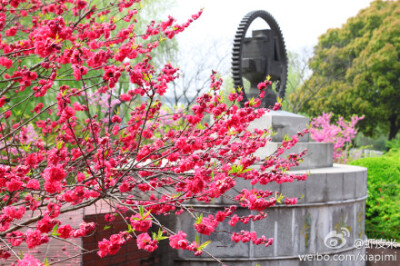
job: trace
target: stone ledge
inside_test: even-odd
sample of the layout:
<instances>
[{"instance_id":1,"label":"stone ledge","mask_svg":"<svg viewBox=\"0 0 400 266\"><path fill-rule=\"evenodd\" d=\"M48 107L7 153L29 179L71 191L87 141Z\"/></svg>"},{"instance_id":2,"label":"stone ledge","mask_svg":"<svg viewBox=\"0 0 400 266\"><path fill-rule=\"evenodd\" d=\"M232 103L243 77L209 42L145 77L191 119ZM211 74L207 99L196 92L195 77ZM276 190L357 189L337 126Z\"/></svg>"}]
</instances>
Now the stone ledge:
<instances>
[{"instance_id":1,"label":"stone ledge","mask_svg":"<svg viewBox=\"0 0 400 266\"><path fill-rule=\"evenodd\" d=\"M285 135L291 137L299 132L309 127L309 119L303 116L291 113L284 111L270 111L262 116L261 118L255 120L249 125L248 129L250 130L255 128L260 129L272 129L276 132L272 137L272 141L280 142L284 139ZM308 142L310 136L306 135L299 138L299 142Z\"/></svg>"},{"instance_id":2,"label":"stone ledge","mask_svg":"<svg viewBox=\"0 0 400 266\"><path fill-rule=\"evenodd\" d=\"M245 189L249 190L253 188L280 192L285 196L290 198L295 197L301 198L298 204L325 204L326 202L349 201L367 198L367 189L366 185L367 179L367 169L363 167L336 164L332 167L307 170L303 170L289 171L289 173L298 174L310 173L308 179L304 181L296 181L289 183L278 184L274 182L266 185L262 185L258 184L251 186L248 180L238 179L235 188L227 192L227 196L236 196L238 191ZM215 200L214 204L222 204L227 205L236 204L238 202L225 198ZM200 203L192 201L192 204L198 205Z\"/></svg>"},{"instance_id":3,"label":"stone ledge","mask_svg":"<svg viewBox=\"0 0 400 266\"><path fill-rule=\"evenodd\" d=\"M300 142L290 149L285 151L281 156L283 158L287 156L292 153L297 153L301 152L306 149L308 150L304 158L304 161L299 164L301 165L291 168L297 170L304 169L325 168L333 166L333 144L329 143L305 142ZM266 146L257 150L254 154L262 159L274 153L280 145L282 143L274 142L269 142Z\"/></svg>"}]
</instances>

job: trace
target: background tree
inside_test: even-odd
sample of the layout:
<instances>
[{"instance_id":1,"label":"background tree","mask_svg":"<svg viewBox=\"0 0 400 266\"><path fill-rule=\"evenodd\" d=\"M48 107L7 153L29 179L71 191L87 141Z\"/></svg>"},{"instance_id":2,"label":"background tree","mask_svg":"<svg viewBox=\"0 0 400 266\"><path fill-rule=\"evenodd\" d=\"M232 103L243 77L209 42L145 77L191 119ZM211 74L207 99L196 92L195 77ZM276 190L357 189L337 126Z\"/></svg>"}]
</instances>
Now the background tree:
<instances>
[{"instance_id":1,"label":"background tree","mask_svg":"<svg viewBox=\"0 0 400 266\"><path fill-rule=\"evenodd\" d=\"M308 66L308 59L312 56L312 51L307 49L303 49L300 53L288 51L288 74L286 92L287 98L286 96L284 100L282 106L284 110L295 113L298 113L301 108L305 102L307 102L308 97L300 97L300 93L297 93L298 89L305 83L306 79L310 77L311 72Z\"/></svg>"},{"instance_id":2,"label":"background tree","mask_svg":"<svg viewBox=\"0 0 400 266\"><path fill-rule=\"evenodd\" d=\"M174 65L178 65L180 69L179 74L179 79L173 81L170 85L170 89L165 96L163 100L170 106L175 106L184 105L185 107L189 107L195 102L196 98L207 90L210 84L210 75L212 70L217 71L222 77L226 77L230 72L230 50L226 50L226 46L230 46L227 40L209 40L200 47L195 47L184 42L178 38L177 39L179 45L173 46L171 50L171 45L164 45L160 58L165 58L164 62L167 61L171 61ZM188 55L190 58L188 61Z\"/></svg>"},{"instance_id":3,"label":"background tree","mask_svg":"<svg viewBox=\"0 0 400 266\"><path fill-rule=\"evenodd\" d=\"M400 101L400 63L399 59L400 43L400 1L374 1L368 8L361 10L357 16L349 19L341 28L331 29L321 36L309 64L313 72L312 76L307 80L298 93L302 98L307 100L300 110L314 116L319 115L324 111L343 116L348 119L354 114L366 117L359 124L360 130L367 135L373 135L378 127L389 133L388 138L393 140L400 128L400 109L398 105Z\"/></svg>"}]
</instances>

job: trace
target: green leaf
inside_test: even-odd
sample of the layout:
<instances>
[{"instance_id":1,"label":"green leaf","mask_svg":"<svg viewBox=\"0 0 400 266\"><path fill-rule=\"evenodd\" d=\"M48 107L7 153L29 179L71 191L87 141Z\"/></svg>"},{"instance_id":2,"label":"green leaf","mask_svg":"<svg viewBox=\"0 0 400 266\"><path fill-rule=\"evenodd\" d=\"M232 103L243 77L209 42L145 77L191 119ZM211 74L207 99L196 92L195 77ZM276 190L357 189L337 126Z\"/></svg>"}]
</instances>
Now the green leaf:
<instances>
[{"instance_id":1,"label":"green leaf","mask_svg":"<svg viewBox=\"0 0 400 266\"><path fill-rule=\"evenodd\" d=\"M231 169L228 174L235 174L235 173L239 174L253 170L250 167L249 170L243 170L243 165L240 164L240 161L237 165L233 165L232 164Z\"/></svg>"},{"instance_id":2,"label":"green leaf","mask_svg":"<svg viewBox=\"0 0 400 266\"><path fill-rule=\"evenodd\" d=\"M147 211L149 212L145 212L147 213L140 217L145 218L150 215L151 211ZM151 218L150 217L150 219L151 219Z\"/></svg>"},{"instance_id":3,"label":"green leaf","mask_svg":"<svg viewBox=\"0 0 400 266\"><path fill-rule=\"evenodd\" d=\"M198 128L200 130L204 130L205 128L205 126L199 123L200 124L196 124L196 128Z\"/></svg>"},{"instance_id":4,"label":"green leaf","mask_svg":"<svg viewBox=\"0 0 400 266\"><path fill-rule=\"evenodd\" d=\"M234 135L236 135L238 132L229 127L228 130L228 134L229 136Z\"/></svg>"},{"instance_id":5,"label":"green leaf","mask_svg":"<svg viewBox=\"0 0 400 266\"><path fill-rule=\"evenodd\" d=\"M31 143L27 143L29 144L25 146L22 146L23 150L26 152L29 150Z\"/></svg>"},{"instance_id":6,"label":"green leaf","mask_svg":"<svg viewBox=\"0 0 400 266\"><path fill-rule=\"evenodd\" d=\"M205 242L199 246L199 249L203 249L208 246L211 242L210 240Z\"/></svg>"},{"instance_id":7,"label":"green leaf","mask_svg":"<svg viewBox=\"0 0 400 266\"><path fill-rule=\"evenodd\" d=\"M58 236L61 234L57 233L57 231L59 226L57 223L53 228L51 235L54 236Z\"/></svg>"},{"instance_id":8,"label":"green leaf","mask_svg":"<svg viewBox=\"0 0 400 266\"><path fill-rule=\"evenodd\" d=\"M286 133L284 136L284 141L289 141L291 139Z\"/></svg>"},{"instance_id":9,"label":"green leaf","mask_svg":"<svg viewBox=\"0 0 400 266\"><path fill-rule=\"evenodd\" d=\"M160 229L162 228L159 228L158 233L158 237L161 237L163 234L162 230Z\"/></svg>"},{"instance_id":10,"label":"green leaf","mask_svg":"<svg viewBox=\"0 0 400 266\"><path fill-rule=\"evenodd\" d=\"M282 200L286 197L281 193L276 200L278 203L282 203Z\"/></svg>"},{"instance_id":11,"label":"green leaf","mask_svg":"<svg viewBox=\"0 0 400 266\"><path fill-rule=\"evenodd\" d=\"M160 241L165 239L169 239L168 238L167 236L163 236L163 231L159 228L157 235L154 231L152 234L154 240Z\"/></svg>"},{"instance_id":12,"label":"green leaf","mask_svg":"<svg viewBox=\"0 0 400 266\"><path fill-rule=\"evenodd\" d=\"M150 74L146 75L148 74L144 74L143 77L143 78L146 82L150 82L150 81L152 77L152 75Z\"/></svg>"},{"instance_id":13,"label":"green leaf","mask_svg":"<svg viewBox=\"0 0 400 266\"><path fill-rule=\"evenodd\" d=\"M241 172L244 173L254 170L252 168L248 168L244 170Z\"/></svg>"},{"instance_id":14,"label":"green leaf","mask_svg":"<svg viewBox=\"0 0 400 266\"><path fill-rule=\"evenodd\" d=\"M236 165L232 165L231 168L231 170L227 173L230 174L234 174L238 172L238 169Z\"/></svg>"},{"instance_id":15,"label":"green leaf","mask_svg":"<svg viewBox=\"0 0 400 266\"><path fill-rule=\"evenodd\" d=\"M128 225L128 231L126 232L130 233L134 232L134 231L131 225L129 223Z\"/></svg>"},{"instance_id":16,"label":"green leaf","mask_svg":"<svg viewBox=\"0 0 400 266\"><path fill-rule=\"evenodd\" d=\"M107 230L111 228L111 226L104 226L103 230Z\"/></svg>"},{"instance_id":17,"label":"green leaf","mask_svg":"<svg viewBox=\"0 0 400 266\"><path fill-rule=\"evenodd\" d=\"M196 216L196 224L200 224L202 221L203 217L203 213L201 213L200 216Z\"/></svg>"},{"instance_id":18,"label":"green leaf","mask_svg":"<svg viewBox=\"0 0 400 266\"><path fill-rule=\"evenodd\" d=\"M61 141L57 141L56 147L58 151L59 150L62 148L63 142Z\"/></svg>"}]
</instances>

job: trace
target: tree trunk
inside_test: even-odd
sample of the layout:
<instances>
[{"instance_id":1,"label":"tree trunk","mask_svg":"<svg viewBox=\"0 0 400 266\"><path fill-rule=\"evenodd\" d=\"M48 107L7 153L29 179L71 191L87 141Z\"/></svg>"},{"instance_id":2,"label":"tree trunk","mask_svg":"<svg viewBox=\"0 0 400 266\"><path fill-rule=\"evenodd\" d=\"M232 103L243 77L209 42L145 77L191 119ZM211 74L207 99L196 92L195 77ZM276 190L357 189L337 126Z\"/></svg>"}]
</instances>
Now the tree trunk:
<instances>
[{"instance_id":1,"label":"tree trunk","mask_svg":"<svg viewBox=\"0 0 400 266\"><path fill-rule=\"evenodd\" d=\"M398 121L397 116L398 115L391 115L389 118L390 124L390 128L389 135L388 139L391 140L395 138L400 128L400 121Z\"/></svg>"}]
</instances>

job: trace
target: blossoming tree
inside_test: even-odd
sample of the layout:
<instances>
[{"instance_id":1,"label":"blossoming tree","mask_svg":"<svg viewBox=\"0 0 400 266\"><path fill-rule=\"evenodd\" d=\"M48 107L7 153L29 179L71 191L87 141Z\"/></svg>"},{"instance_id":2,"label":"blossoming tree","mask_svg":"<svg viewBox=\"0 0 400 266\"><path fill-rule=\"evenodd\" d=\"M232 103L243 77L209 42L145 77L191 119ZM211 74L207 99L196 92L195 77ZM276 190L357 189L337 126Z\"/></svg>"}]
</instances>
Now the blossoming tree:
<instances>
[{"instance_id":1,"label":"blossoming tree","mask_svg":"<svg viewBox=\"0 0 400 266\"><path fill-rule=\"evenodd\" d=\"M242 98L240 92L232 93L229 98L231 105L223 103L219 91L222 79L212 72L209 91L199 97L189 113L164 111L161 100L170 83L178 77L179 69L167 63L159 70L152 65L152 52L162 42L167 41L183 31L200 16L201 11L182 24L176 23L172 16L161 22L152 22L143 33L135 32L136 15L142 8L140 0L121 0L95 3L82 0L65 0L43 1L10 0L0 2L0 69L1 73L0 104L0 258L19 260L18 265L34 265L43 263L43 259L27 255L21 257L13 250L24 242L30 249L46 243L52 238L68 240L87 236L100 229L93 223L83 223L77 228L60 220L59 215L92 205L99 201L107 203L113 211L104 217L111 222L116 215L126 218L126 229L98 243L98 255L102 257L114 254L129 241L136 239L138 248L153 252L161 241L169 241L171 248L188 250L200 255L207 244L189 239L183 231L174 232L157 221L157 215L177 214L187 211L194 217L194 228L201 234L210 235L219 223L228 222L232 225L265 218L265 209L281 201L274 192L267 189L244 189L236 194L237 205L253 210L252 215L241 217L235 214L236 205L203 217L199 210L187 208L189 199L206 203L221 197L235 185L237 179L246 179L250 185L289 182L306 179L305 175L296 176L287 172L290 166L297 165L303 154L280 158L284 151L297 143L297 136L285 141L275 153L267 158L254 157L253 153L268 142L270 133L266 130L247 131L247 125L265 113L266 109L253 109L260 103L259 99L252 100L242 109L232 103ZM231 234L232 241L251 241L255 244L271 245L273 240L252 232L241 231ZM268 81L259 86L262 98ZM285 198L285 204L296 204L296 199ZM124 92L116 95L116 86ZM204 121L207 116L212 117L211 122Z\"/></svg>"},{"instance_id":2,"label":"blossoming tree","mask_svg":"<svg viewBox=\"0 0 400 266\"><path fill-rule=\"evenodd\" d=\"M356 124L361 120L365 118L356 116L351 117L351 121L345 121L343 117L339 117L336 125L331 123L332 113L323 113L322 115L312 119L310 130L310 134L311 138L317 142L324 142L333 143L333 158L335 162L346 162L347 160L349 147L352 139L354 139L357 133Z\"/></svg>"}]
</instances>

